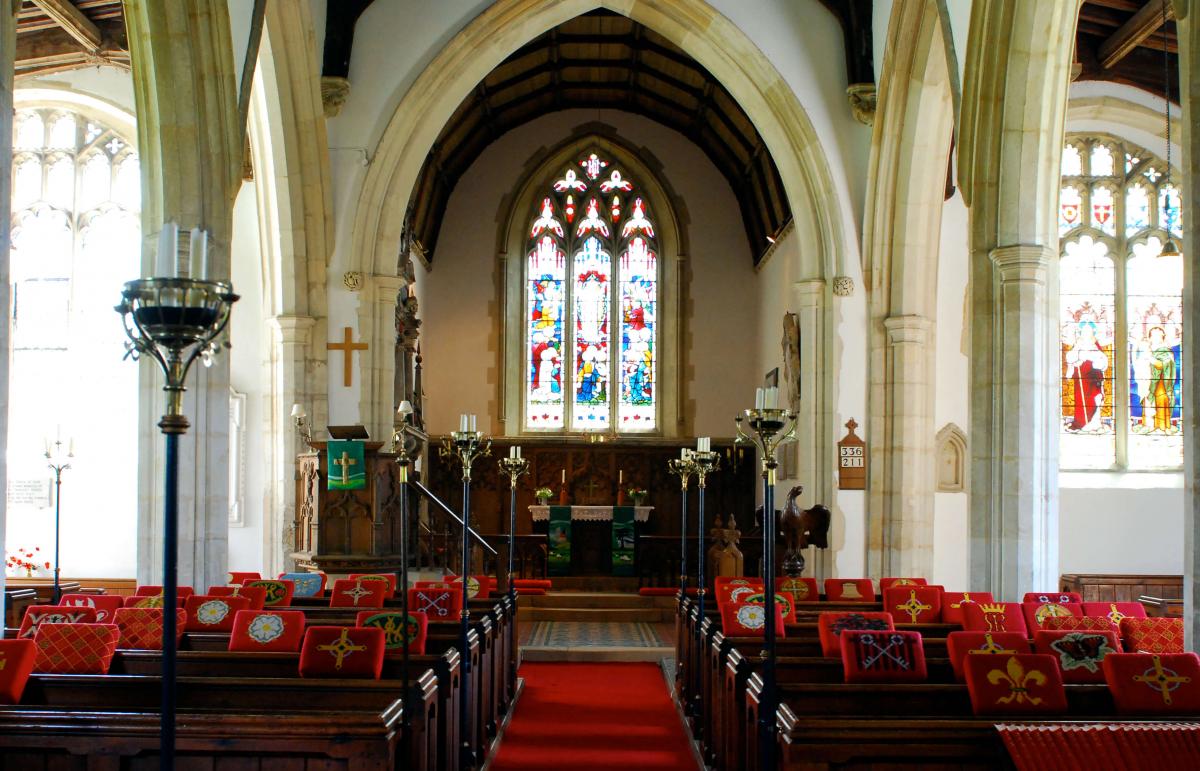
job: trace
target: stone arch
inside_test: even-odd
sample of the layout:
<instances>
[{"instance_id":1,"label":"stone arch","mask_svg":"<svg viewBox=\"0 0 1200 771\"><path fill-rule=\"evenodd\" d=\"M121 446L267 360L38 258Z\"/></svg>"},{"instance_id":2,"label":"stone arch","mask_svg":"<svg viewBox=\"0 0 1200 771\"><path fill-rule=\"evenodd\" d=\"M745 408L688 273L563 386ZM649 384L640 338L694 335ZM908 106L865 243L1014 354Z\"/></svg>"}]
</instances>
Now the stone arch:
<instances>
[{"instance_id":1,"label":"stone arch","mask_svg":"<svg viewBox=\"0 0 1200 771\"><path fill-rule=\"evenodd\" d=\"M965 433L955 423L948 423L938 433L935 441L936 447L937 492L964 492L967 488L967 442Z\"/></svg>"},{"instance_id":2,"label":"stone arch","mask_svg":"<svg viewBox=\"0 0 1200 771\"><path fill-rule=\"evenodd\" d=\"M525 42L567 20L599 7L619 12L658 32L688 53L723 83L754 123L779 168L799 232L807 234L803 256L806 279L823 280L842 273L845 225L832 174L813 126L790 86L745 33L710 5L689 0L501 0L489 6L455 35L424 69L400 101L385 128L358 197L351 243L351 267L377 278L378 303L360 303L360 329L371 334L374 351L367 382L374 383L360 405L360 417L373 432L391 425L391 346L394 337L387 303L394 305L397 267L405 213L415 180L434 140L459 103L487 73ZM820 426L823 448L832 443L832 428ZM832 323L826 323L822 339L831 346Z\"/></svg>"},{"instance_id":3,"label":"stone arch","mask_svg":"<svg viewBox=\"0 0 1200 771\"><path fill-rule=\"evenodd\" d=\"M267 6L263 37L252 89L248 131L259 217L264 290L263 307L269 331L270 402L266 410L270 469L268 495L263 524L263 563L265 574L273 575L286 569L283 556L291 550L286 540L295 505L295 489L289 469L301 447L288 415L292 404L303 403L315 426L326 424L328 407L325 350L327 311L326 268L333 249L332 189L325 123L319 88L319 74L312 54L313 30L310 8L305 3L273 4Z\"/></svg>"},{"instance_id":4,"label":"stone arch","mask_svg":"<svg viewBox=\"0 0 1200 771\"><path fill-rule=\"evenodd\" d=\"M938 8L933 0L896 4L889 24L873 138L869 177L873 182L866 202L864 252L871 318L870 438L877 452L870 471L867 516L867 564L869 575L933 575L933 497L935 481L933 449L935 328L937 275L945 181L954 124L954 100L949 61Z\"/></svg>"},{"instance_id":5,"label":"stone arch","mask_svg":"<svg viewBox=\"0 0 1200 771\"><path fill-rule=\"evenodd\" d=\"M971 315L970 396L972 449L970 514L970 588L1009 598L1057 584L1058 577L1058 433L1051 428L1059 390L1050 328L1057 320L1057 205L1062 142L1079 0L1016 0L1004 3L976 3L972 10L959 136L959 177L962 193L971 210Z\"/></svg>"},{"instance_id":6,"label":"stone arch","mask_svg":"<svg viewBox=\"0 0 1200 771\"><path fill-rule=\"evenodd\" d=\"M686 367L683 352L683 308L680 300L685 279L688 240L681 200L655 165L648 150L632 147L620 139L611 127L595 123L579 128L573 135L549 150L541 149L530 159L513 190L501 203L497 241L500 274L503 278L499 307L502 342L499 353L498 372L500 414L507 436L522 434L520 402L522 396L508 389L514 381L512 370L521 371L523 330L509 328L510 308L522 307L523 285L522 279L526 242L527 215L547 176L586 148L597 147L608 153L633 174L650 195L657 223L662 280L659 296L661 328L660 350L662 417L659 433L664 436L674 436L679 432L684 412L682 384Z\"/></svg>"}]
</instances>

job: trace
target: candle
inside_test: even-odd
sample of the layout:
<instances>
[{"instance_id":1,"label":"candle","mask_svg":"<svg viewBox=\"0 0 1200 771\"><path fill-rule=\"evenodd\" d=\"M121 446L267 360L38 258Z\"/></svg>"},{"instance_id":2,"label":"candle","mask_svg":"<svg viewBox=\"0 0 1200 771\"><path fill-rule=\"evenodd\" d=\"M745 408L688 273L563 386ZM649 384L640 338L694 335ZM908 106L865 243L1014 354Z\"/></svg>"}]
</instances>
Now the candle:
<instances>
[{"instance_id":1,"label":"candle","mask_svg":"<svg viewBox=\"0 0 1200 771\"><path fill-rule=\"evenodd\" d=\"M697 452L708 452L710 449L710 437L699 437L697 440Z\"/></svg>"},{"instance_id":2,"label":"candle","mask_svg":"<svg viewBox=\"0 0 1200 771\"><path fill-rule=\"evenodd\" d=\"M174 268L176 261L176 252L177 226L171 222L166 222L160 232L154 272L156 277L175 277Z\"/></svg>"},{"instance_id":3,"label":"candle","mask_svg":"<svg viewBox=\"0 0 1200 771\"><path fill-rule=\"evenodd\" d=\"M74 453L73 450L74 446L74 442L73 437L69 439L68 452L68 457L73 457Z\"/></svg>"},{"instance_id":4,"label":"candle","mask_svg":"<svg viewBox=\"0 0 1200 771\"><path fill-rule=\"evenodd\" d=\"M778 387L770 387L766 389L764 396L764 407L767 409L776 409L778 406Z\"/></svg>"},{"instance_id":5,"label":"candle","mask_svg":"<svg viewBox=\"0 0 1200 771\"><path fill-rule=\"evenodd\" d=\"M519 460L522 456L522 451L520 446L516 446L516 456Z\"/></svg>"},{"instance_id":6,"label":"candle","mask_svg":"<svg viewBox=\"0 0 1200 771\"><path fill-rule=\"evenodd\" d=\"M764 407L764 392L762 388L756 388L755 401L755 410L762 410Z\"/></svg>"},{"instance_id":7,"label":"candle","mask_svg":"<svg viewBox=\"0 0 1200 771\"><path fill-rule=\"evenodd\" d=\"M510 447L509 456L510 459L514 459L517 458L517 448L515 445Z\"/></svg>"},{"instance_id":8,"label":"candle","mask_svg":"<svg viewBox=\"0 0 1200 771\"><path fill-rule=\"evenodd\" d=\"M469 422L467 414L460 414L459 433L465 433L468 429Z\"/></svg>"},{"instance_id":9,"label":"candle","mask_svg":"<svg viewBox=\"0 0 1200 771\"><path fill-rule=\"evenodd\" d=\"M306 416L305 411L303 407L300 403L294 403L291 410L291 417L296 418L302 418Z\"/></svg>"},{"instance_id":10,"label":"candle","mask_svg":"<svg viewBox=\"0 0 1200 771\"><path fill-rule=\"evenodd\" d=\"M688 457L688 449L685 447L681 448L680 455L680 459L686 461Z\"/></svg>"},{"instance_id":11,"label":"candle","mask_svg":"<svg viewBox=\"0 0 1200 771\"><path fill-rule=\"evenodd\" d=\"M564 468L561 472L561 483L565 485L565 470Z\"/></svg>"},{"instance_id":12,"label":"candle","mask_svg":"<svg viewBox=\"0 0 1200 771\"><path fill-rule=\"evenodd\" d=\"M189 254L191 262L191 274L193 278L204 280L208 278L207 249L207 232L198 228L193 228L190 233L190 239Z\"/></svg>"},{"instance_id":13,"label":"candle","mask_svg":"<svg viewBox=\"0 0 1200 771\"><path fill-rule=\"evenodd\" d=\"M622 469L620 470L619 471L619 484L623 484L623 469Z\"/></svg>"}]
</instances>

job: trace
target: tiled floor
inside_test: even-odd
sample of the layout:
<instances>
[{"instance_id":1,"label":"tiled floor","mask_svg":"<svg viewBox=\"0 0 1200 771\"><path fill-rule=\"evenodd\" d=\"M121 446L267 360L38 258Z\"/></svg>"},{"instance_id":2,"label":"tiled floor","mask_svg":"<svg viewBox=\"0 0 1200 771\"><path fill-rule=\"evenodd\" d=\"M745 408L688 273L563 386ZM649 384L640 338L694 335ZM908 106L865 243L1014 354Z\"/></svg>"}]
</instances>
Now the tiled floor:
<instances>
[{"instance_id":1,"label":"tiled floor","mask_svg":"<svg viewBox=\"0 0 1200 771\"><path fill-rule=\"evenodd\" d=\"M620 647L637 648L662 647L663 643L650 624L642 622L574 622L541 621L532 623L527 646L572 648L585 647Z\"/></svg>"}]
</instances>

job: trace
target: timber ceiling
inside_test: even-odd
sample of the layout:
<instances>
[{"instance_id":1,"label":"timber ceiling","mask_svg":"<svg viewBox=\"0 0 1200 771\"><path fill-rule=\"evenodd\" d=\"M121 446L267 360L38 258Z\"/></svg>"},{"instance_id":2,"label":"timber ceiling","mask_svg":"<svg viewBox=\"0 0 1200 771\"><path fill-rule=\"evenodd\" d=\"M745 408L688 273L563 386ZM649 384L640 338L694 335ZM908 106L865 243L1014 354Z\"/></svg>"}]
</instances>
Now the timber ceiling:
<instances>
[{"instance_id":1,"label":"timber ceiling","mask_svg":"<svg viewBox=\"0 0 1200 771\"><path fill-rule=\"evenodd\" d=\"M509 131L547 113L574 108L613 109L639 114L677 131L701 148L728 182L737 199L753 259L757 262L769 246L768 237L775 236L792 217L779 172L755 127L727 90L703 67L663 37L624 16L603 10L574 18L524 45L488 74L457 108L432 148L414 188L409 222L410 234L431 261L448 199L467 168L490 143Z\"/></svg>"},{"instance_id":2,"label":"timber ceiling","mask_svg":"<svg viewBox=\"0 0 1200 771\"><path fill-rule=\"evenodd\" d=\"M128 68L130 62L121 0L23 0L18 11L16 60L15 73L17 77L50 73L100 64L108 64Z\"/></svg>"},{"instance_id":3,"label":"timber ceiling","mask_svg":"<svg viewBox=\"0 0 1200 771\"><path fill-rule=\"evenodd\" d=\"M1162 0L1086 0L1081 6L1076 35L1076 65L1080 71L1077 79L1113 81L1137 87L1161 97L1164 89L1163 46L1165 38L1171 79L1171 100L1178 102L1179 90L1178 49L1175 24L1169 1L1166 26L1162 25Z\"/></svg>"}]
</instances>

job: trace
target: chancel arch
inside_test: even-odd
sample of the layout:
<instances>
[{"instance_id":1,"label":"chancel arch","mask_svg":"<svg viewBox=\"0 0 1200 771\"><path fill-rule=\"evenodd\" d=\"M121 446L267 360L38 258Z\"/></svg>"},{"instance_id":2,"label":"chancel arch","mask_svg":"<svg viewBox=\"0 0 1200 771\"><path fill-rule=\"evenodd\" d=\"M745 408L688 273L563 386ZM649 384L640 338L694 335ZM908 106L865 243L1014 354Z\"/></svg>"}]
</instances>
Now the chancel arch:
<instances>
[{"instance_id":1,"label":"chancel arch","mask_svg":"<svg viewBox=\"0 0 1200 771\"><path fill-rule=\"evenodd\" d=\"M499 261L503 279L500 417L506 435L595 432L632 435L673 436L680 432L683 353L680 343L681 305L686 269L686 233L679 225L675 203L681 200L643 160L647 152L630 149L614 137L594 133L574 138L538 158L503 204ZM558 227L566 234L551 241L563 259L563 267L574 266L592 240L603 245L611 273L607 315L611 327L603 354L609 395L602 408L610 418L597 421L574 411L580 397L582 356L597 348L578 337L574 327L581 299L571 294L577 271L564 270L561 287L550 286L552 292L561 292L561 334L554 335L546 318L547 336L532 328L534 263L540 242ZM622 339L626 329L621 271L631 268L628 252L640 235L654 280L652 308L630 309L650 312L652 326L647 330L644 320L633 324L648 340L641 341L650 366L633 369L652 378L649 387L624 381L622 370L639 341ZM585 222L592 199L600 204L599 216L606 231L593 233ZM580 164L593 156L607 167L596 171L596 180ZM624 396L631 387L642 390L641 408ZM540 372L542 359L562 375ZM554 411L558 418L541 416L535 405ZM532 388L535 371L546 384L542 389ZM549 204L551 222L541 224L544 205ZM640 425L648 414L653 419L649 426ZM534 348L539 351L539 363L532 361Z\"/></svg>"}]
</instances>

